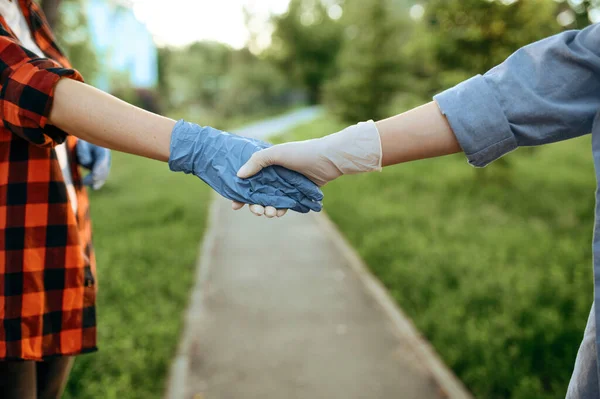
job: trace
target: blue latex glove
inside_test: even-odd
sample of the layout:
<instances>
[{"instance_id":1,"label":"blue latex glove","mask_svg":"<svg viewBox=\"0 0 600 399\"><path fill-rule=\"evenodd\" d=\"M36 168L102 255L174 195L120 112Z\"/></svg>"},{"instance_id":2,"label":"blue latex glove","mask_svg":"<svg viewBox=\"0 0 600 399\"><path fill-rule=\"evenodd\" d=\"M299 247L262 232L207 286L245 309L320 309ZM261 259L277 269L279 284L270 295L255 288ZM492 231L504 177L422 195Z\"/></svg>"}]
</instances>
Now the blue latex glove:
<instances>
[{"instance_id":1,"label":"blue latex glove","mask_svg":"<svg viewBox=\"0 0 600 399\"><path fill-rule=\"evenodd\" d=\"M303 213L322 210L323 193L314 183L299 173L280 167L269 167L249 179L241 179L236 176L238 170L250 157L253 153L269 146L267 143L231 134L209 127L203 127L181 120L174 127L171 138L169 166L172 171L180 171L197 176L226 198L243 203L274 207L278 209L290 209Z\"/></svg>"},{"instance_id":2,"label":"blue latex glove","mask_svg":"<svg viewBox=\"0 0 600 399\"><path fill-rule=\"evenodd\" d=\"M95 190L100 189L105 183L109 175L111 164L111 153L109 149L103 148L79 139L76 146L76 151L78 163L89 170L90 172L83 180L83 184L90 187Z\"/></svg>"}]
</instances>

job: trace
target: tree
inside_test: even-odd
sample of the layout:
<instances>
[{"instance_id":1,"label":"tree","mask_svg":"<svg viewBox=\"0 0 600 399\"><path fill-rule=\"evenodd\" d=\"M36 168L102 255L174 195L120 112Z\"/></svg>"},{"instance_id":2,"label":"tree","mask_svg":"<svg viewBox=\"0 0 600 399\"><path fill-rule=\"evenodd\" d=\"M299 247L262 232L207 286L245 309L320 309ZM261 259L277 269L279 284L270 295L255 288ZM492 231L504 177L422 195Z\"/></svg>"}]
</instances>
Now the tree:
<instances>
[{"instance_id":1,"label":"tree","mask_svg":"<svg viewBox=\"0 0 600 399\"><path fill-rule=\"evenodd\" d=\"M296 82L302 85L308 92L310 103L317 103L321 98L321 93L324 82L332 75L336 58L340 48L342 39L342 25L337 21L332 19L328 14L329 7L319 0L291 0L287 13L273 18L274 32L272 38L272 44L267 54L286 74L290 74Z\"/></svg>"},{"instance_id":2,"label":"tree","mask_svg":"<svg viewBox=\"0 0 600 399\"><path fill-rule=\"evenodd\" d=\"M58 25L59 19L59 10L62 0L45 0L41 3L42 9L51 27L54 28Z\"/></svg>"},{"instance_id":3,"label":"tree","mask_svg":"<svg viewBox=\"0 0 600 399\"><path fill-rule=\"evenodd\" d=\"M87 17L85 13L84 4L84 0L44 0L40 2L47 19L57 38L60 47L64 50L74 67L80 71L86 80L91 80L95 74L97 69L97 59L91 41L91 35L89 30Z\"/></svg>"},{"instance_id":4,"label":"tree","mask_svg":"<svg viewBox=\"0 0 600 399\"><path fill-rule=\"evenodd\" d=\"M248 49L242 49L234 52L231 67L226 76L226 83L220 92L216 109L224 118L230 118L239 115L247 115L258 114L270 109L280 109L288 103L286 96L289 92L288 82L282 72L277 69L273 64L252 54Z\"/></svg>"},{"instance_id":5,"label":"tree","mask_svg":"<svg viewBox=\"0 0 600 399\"><path fill-rule=\"evenodd\" d=\"M168 75L169 68L171 67L171 62L174 52L171 48L167 47L159 47L158 50L158 88L157 86L159 96L160 96L162 105L168 110L172 105L170 101L170 95L171 89L169 80Z\"/></svg>"},{"instance_id":6,"label":"tree","mask_svg":"<svg viewBox=\"0 0 600 399\"><path fill-rule=\"evenodd\" d=\"M216 107L219 94L225 84L226 76L230 68L233 51L229 46L216 42L197 42L180 51L170 51L167 74L164 78L163 85L167 86L171 94L171 100L174 107L194 105L212 109Z\"/></svg>"},{"instance_id":7,"label":"tree","mask_svg":"<svg viewBox=\"0 0 600 399\"><path fill-rule=\"evenodd\" d=\"M496 0L489 1L477 0L429 0L426 4L426 13L423 20L426 26L426 34L417 43L415 50L422 44L421 51L429 51L435 64L431 77L435 91L449 87L476 74L485 72L503 61L518 48L556 33L563 29L556 20L559 4L554 1L540 0L533 0L508 2Z\"/></svg>"},{"instance_id":8,"label":"tree","mask_svg":"<svg viewBox=\"0 0 600 399\"><path fill-rule=\"evenodd\" d=\"M336 77L328 84L326 92L326 102L334 113L349 122L384 117L390 100L399 87L403 69L403 61L400 55L400 46L404 35L399 27L404 25L391 12L391 3L387 0L358 0L352 3L347 1L345 11L348 15L345 21L347 25L343 47L338 59Z\"/></svg>"},{"instance_id":9,"label":"tree","mask_svg":"<svg viewBox=\"0 0 600 399\"><path fill-rule=\"evenodd\" d=\"M590 24L590 17L592 12L597 12L600 8L600 1L596 0L583 0L579 1L567 1L563 3L562 8L566 10L570 7L576 15L574 21L570 24L569 28L581 29L585 27Z\"/></svg>"}]
</instances>

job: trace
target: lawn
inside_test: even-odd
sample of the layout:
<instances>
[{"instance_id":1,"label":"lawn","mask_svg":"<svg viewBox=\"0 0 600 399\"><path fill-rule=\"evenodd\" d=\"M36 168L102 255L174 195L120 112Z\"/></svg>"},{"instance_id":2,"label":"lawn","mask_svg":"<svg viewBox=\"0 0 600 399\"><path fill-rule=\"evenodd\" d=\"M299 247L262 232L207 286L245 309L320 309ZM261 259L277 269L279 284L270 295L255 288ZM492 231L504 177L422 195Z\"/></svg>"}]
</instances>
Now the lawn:
<instances>
[{"instance_id":1,"label":"lawn","mask_svg":"<svg viewBox=\"0 0 600 399\"><path fill-rule=\"evenodd\" d=\"M387 168L383 173L344 177L325 187L325 209L398 303L413 319L420 331L429 339L445 361L478 398L564 398L567 386L592 300L593 288L591 254L595 183L590 141L588 137L533 150L522 149L508 156L508 166L496 163L481 171L468 166L463 155L457 155ZM276 141L312 138L339 130L344 126L327 116L317 121L301 126Z\"/></svg>"},{"instance_id":2,"label":"lawn","mask_svg":"<svg viewBox=\"0 0 600 399\"><path fill-rule=\"evenodd\" d=\"M195 274L195 263L205 224L210 195L209 188L196 178L170 172L166 164L118 153L114 153L110 181L101 191L91 193L92 211L99 280L98 315L99 353L77 357L65 398L101 398L105 399L162 398L170 363L177 347L185 309Z\"/></svg>"}]
</instances>

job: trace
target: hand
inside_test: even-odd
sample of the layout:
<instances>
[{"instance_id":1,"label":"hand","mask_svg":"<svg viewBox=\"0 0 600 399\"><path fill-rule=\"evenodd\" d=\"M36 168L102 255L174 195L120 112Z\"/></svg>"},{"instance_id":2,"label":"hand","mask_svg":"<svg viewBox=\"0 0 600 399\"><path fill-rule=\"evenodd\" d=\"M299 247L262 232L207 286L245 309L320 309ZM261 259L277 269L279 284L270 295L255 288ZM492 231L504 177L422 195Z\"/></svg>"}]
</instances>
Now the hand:
<instances>
[{"instance_id":1,"label":"hand","mask_svg":"<svg viewBox=\"0 0 600 399\"><path fill-rule=\"evenodd\" d=\"M170 170L194 174L208 184L221 195L231 200L239 202L273 207L277 209L291 209L298 212L321 211L323 195L317 186L302 175L279 166L269 167L249 179L241 179L236 176L237 170L256 152L271 145L264 142L234 135L209 127L203 127L180 120L172 130L169 163Z\"/></svg>"},{"instance_id":2,"label":"hand","mask_svg":"<svg viewBox=\"0 0 600 399\"><path fill-rule=\"evenodd\" d=\"M95 190L100 189L105 183L109 175L111 164L111 153L109 149L103 148L79 139L76 145L76 152L78 164L88 169L90 172L83 180L83 184L90 187Z\"/></svg>"},{"instance_id":3,"label":"hand","mask_svg":"<svg viewBox=\"0 0 600 399\"><path fill-rule=\"evenodd\" d=\"M287 209L277 209L271 206L264 207L260 205L254 204L256 205L250 205L249 208L252 213L257 216L264 216L268 218L272 218L276 217L278 218L282 217L287 213ZM246 204L236 201L232 201L232 210L239 210L243 208Z\"/></svg>"},{"instance_id":4,"label":"hand","mask_svg":"<svg viewBox=\"0 0 600 399\"><path fill-rule=\"evenodd\" d=\"M300 173L306 176L319 186L322 186L344 174L353 174L381 170L382 154L380 135L374 122L370 121L348 127L340 132L322 138L299 142L294 142L273 146L254 153L248 161L238 172L238 177L247 178L272 165L280 165Z\"/></svg>"}]
</instances>

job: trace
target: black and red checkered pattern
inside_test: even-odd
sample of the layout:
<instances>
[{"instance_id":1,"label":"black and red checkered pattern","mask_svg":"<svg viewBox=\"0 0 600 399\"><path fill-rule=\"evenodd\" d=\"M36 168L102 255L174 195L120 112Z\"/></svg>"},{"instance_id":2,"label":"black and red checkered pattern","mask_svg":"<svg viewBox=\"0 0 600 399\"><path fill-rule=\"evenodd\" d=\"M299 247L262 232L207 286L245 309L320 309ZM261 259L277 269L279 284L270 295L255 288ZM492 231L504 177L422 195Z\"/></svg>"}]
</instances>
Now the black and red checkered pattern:
<instances>
[{"instance_id":1,"label":"black and red checkered pattern","mask_svg":"<svg viewBox=\"0 0 600 399\"><path fill-rule=\"evenodd\" d=\"M77 139L48 124L55 86L60 78L82 79L58 48L48 25L38 5L30 0L20 0L20 4L35 41L47 58L40 58L22 47L4 19L0 15L0 118L3 123L0 127L0 360L13 359L41 360L49 357L84 353L96 350L95 283L95 262L91 241L91 227L89 217L89 202L75 160L75 147ZM77 214L72 210L60 167L53 146L66 140L78 205Z\"/></svg>"}]
</instances>

